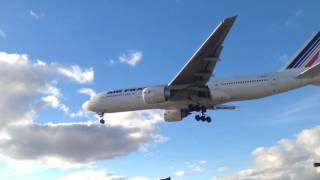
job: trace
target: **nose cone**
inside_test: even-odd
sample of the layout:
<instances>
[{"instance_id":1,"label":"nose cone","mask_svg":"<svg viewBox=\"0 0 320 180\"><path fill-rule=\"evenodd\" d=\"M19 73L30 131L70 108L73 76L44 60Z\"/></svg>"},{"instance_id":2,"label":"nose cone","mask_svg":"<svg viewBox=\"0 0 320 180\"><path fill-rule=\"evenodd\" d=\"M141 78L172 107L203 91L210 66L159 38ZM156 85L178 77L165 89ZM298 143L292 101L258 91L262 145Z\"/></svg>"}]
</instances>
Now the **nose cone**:
<instances>
[{"instance_id":1,"label":"nose cone","mask_svg":"<svg viewBox=\"0 0 320 180\"><path fill-rule=\"evenodd\" d=\"M87 101L83 103L82 108L88 111L93 111L92 108L92 102L91 101Z\"/></svg>"}]
</instances>

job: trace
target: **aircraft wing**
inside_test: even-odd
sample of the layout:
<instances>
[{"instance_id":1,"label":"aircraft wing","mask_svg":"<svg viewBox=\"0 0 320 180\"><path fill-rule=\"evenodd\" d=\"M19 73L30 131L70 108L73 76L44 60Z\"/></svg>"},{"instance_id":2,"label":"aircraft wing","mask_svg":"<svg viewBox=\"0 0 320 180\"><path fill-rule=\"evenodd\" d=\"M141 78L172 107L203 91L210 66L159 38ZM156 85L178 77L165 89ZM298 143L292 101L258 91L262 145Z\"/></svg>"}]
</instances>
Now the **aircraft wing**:
<instances>
[{"instance_id":1,"label":"aircraft wing","mask_svg":"<svg viewBox=\"0 0 320 180\"><path fill-rule=\"evenodd\" d=\"M223 47L222 45L224 40L232 26L237 16L233 16L225 19L221 22L208 38L190 59L175 77L168 85L169 86L175 88L182 87L195 86L193 85L200 86L204 86L209 80L211 76L215 66L218 60Z\"/></svg>"}]
</instances>

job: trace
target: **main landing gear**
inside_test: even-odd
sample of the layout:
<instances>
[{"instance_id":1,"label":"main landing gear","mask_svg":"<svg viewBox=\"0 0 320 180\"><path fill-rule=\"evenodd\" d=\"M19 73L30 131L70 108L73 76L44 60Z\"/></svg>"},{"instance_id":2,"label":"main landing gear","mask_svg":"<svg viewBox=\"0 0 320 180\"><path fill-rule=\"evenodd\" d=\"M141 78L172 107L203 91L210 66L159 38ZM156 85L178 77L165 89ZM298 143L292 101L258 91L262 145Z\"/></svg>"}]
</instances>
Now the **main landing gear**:
<instances>
[{"instance_id":1,"label":"main landing gear","mask_svg":"<svg viewBox=\"0 0 320 180\"><path fill-rule=\"evenodd\" d=\"M103 119L104 115L103 111L102 113L98 113L99 117L101 118L100 121L101 124L105 124L105 120Z\"/></svg>"},{"instance_id":2,"label":"main landing gear","mask_svg":"<svg viewBox=\"0 0 320 180\"><path fill-rule=\"evenodd\" d=\"M212 121L211 117L203 115L196 115L195 118L197 121L201 121L200 120L204 122L205 122L205 121L209 123L212 122Z\"/></svg>"},{"instance_id":3,"label":"main landing gear","mask_svg":"<svg viewBox=\"0 0 320 180\"><path fill-rule=\"evenodd\" d=\"M199 113L199 114L195 116L195 119L198 121L206 122L210 123L212 121L211 117L206 115L206 113L207 109L204 107L193 107L194 112L195 111L198 111Z\"/></svg>"}]
</instances>

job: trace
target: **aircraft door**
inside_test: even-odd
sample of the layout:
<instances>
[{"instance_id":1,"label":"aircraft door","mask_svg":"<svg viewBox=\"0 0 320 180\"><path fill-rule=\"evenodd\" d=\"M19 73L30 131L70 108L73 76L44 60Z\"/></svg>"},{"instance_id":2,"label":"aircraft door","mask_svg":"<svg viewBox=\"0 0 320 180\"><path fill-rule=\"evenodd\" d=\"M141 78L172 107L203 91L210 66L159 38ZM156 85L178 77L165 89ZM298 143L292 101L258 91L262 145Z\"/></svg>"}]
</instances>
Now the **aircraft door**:
<instances>
[{"instance_id":1,"label":"aircraft door","mask_svg":"<svg viewBox=\"0 0 320 180\"><path fill-rule=\"evenodd\" d=\"M271 78L271 83L272 93L276 93L278 91L279 79L278 75L273 75Z\"/></svg>"}]
</instances>

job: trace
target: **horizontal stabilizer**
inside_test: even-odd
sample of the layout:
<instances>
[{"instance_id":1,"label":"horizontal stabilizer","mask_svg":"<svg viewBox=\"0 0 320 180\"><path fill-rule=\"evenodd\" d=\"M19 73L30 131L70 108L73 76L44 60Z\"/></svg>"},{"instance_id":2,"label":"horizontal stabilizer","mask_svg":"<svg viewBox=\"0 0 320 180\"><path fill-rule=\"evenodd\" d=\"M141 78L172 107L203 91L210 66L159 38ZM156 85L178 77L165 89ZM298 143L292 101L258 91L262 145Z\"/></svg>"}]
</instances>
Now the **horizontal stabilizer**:
<instances>
[{"instance_id":1,"label":"horizontal stabilizer","mask_svg":"<svg viewBox=\"0 0 320 180\"><path fill-rule=\"evenodd\" d=\"M316 83L312 83L312 85L319 86L320 86L320 82L314 82Z\"/></svg>"},{"instance_id":2,"label":"horizontal stabilizer","mask_svg":"<svg viewBox=\"0 0 320 180\"><path fill-rule=\"evenodd\" d=\"M318 65L315 65L312 67L304 71L297 76L297 78L302 78L302 79L306 78L310 78L310 79L320 75L320 64L316 64Z\"/></svg>"}]
</instances>

